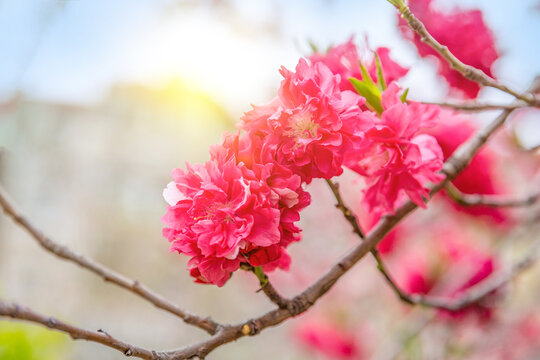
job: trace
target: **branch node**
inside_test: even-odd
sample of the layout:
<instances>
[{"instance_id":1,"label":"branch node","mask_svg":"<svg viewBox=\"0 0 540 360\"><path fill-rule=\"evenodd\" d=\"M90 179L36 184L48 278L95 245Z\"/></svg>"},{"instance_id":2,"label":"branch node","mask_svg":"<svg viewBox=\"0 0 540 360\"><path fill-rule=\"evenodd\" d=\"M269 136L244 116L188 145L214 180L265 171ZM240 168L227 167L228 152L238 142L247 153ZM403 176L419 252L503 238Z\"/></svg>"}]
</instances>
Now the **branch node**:
<instances>
[{"instance_id":1,"label":"branch node","mask_svg":"<svg viewBox=\"0 0 540 360\"><path fill-rule=\"evenodd\" d=\"M53 328L57 325L57 321L54 318L50 317L47 321L47 325L49 328Z\"/></svg>"}]
</instances>

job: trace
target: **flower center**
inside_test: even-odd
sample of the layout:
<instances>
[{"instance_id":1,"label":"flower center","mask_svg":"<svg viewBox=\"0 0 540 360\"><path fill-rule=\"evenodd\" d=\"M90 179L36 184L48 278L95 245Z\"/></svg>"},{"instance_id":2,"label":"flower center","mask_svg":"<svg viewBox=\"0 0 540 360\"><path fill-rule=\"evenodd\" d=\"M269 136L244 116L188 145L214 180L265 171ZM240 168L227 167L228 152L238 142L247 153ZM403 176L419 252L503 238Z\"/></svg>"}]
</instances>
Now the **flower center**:
<instances>
[{"instance_id":1,"label":"flower center","mask_svg":"<svg viewBox=\"0 0 540 360\"><path fill-rule=\"evenodd\" d=\"M303 113L297 114L292 116L289 123L290 129L284 133L288 136L300 138L304 139L316 137L319 125L313 122L311 114L308 111Z\"/></svg>"}]
</instances>

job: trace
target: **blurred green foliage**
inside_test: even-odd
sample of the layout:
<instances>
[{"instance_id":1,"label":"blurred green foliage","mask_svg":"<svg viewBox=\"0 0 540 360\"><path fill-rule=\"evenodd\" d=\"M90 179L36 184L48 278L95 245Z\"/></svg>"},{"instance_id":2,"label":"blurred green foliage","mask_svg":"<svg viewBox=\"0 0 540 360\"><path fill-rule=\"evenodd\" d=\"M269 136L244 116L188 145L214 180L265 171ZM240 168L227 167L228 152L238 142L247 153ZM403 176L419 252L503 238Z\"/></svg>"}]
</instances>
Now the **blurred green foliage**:
<instances>
[{"instance_id":1,"label":"blurred green foliage","mask_svg":"<svg viewBox=\"0 0 540 360\"><path fill-rule=\"evenodd\" d=\"M65 335L55 332L33 325L4 321L0 321L0 360L57 360L66 359L67 347L67 343L68 339Z\"/></svg>"}]
</instances>

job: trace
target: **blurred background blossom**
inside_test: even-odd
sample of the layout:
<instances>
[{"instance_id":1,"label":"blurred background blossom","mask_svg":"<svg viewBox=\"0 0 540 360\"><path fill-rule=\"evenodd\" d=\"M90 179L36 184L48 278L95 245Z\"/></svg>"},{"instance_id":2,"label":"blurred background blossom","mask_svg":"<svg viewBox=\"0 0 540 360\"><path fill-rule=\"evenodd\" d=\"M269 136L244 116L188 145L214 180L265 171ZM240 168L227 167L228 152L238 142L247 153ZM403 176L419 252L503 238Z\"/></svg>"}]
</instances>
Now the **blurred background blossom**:
<instances>
[{"instance_id":1,"label":"blurred background blossom","mask_svg":"<svg viewBox=\"0 0 540 360\"><path fill-rule=\"evenodd\" d=\"M186 270L186 258L169 253L167 241L161 237L160 219L166 208L160 192L169 181L170 170L187 162L202 162L208 159L208 146L219 141L224 130L235 131L235 124L251 103L260 104L273 98L280 80L278 66L293 68L299 57L310 54L310 41L322 50L354 35L357 43L391 47L393 59L412 69L403 82L412 99L437 101L446 93L433 64L418 57L413 46L400 36L395 11L386 1L304 0L300 1L154 0L1 0L0 5L0 180L35 223L53 238L147 284L192 310L231 323L270 309L267 300L257 290L256 278L239 272L223 289L193 284ZM204 334L81 270L44 253L29 237L5 218L0 218L0 296L92 329L103 328L126 341L157 349L175 348L203 338ZM368 260L359 265L307 316L310 323L322 317L321 335L313 325L307 327L297 320L267 331L263 336L244 339L216 350L213 359L305 359L325 355L309 353L289 339L292 332L300 343L324 337L334 350L342 337L350 346L347 354L371 354L385 358L402 339L431 320L417 310L404 312ZM537 1L439 0L440 9L480 8L494 33L501 56L495 64L495 73L506 85L525 89L533 76L540 73L540 42L531 40L531 34L540 34L540 14ZM314 181L310 188L314 203L303 212L304 241L290 247L293 263L290 273L273 273L272 278L288 296L310 283L354 242L347 223L333 207L333 198L323 182ZM23 349L38 347L54 354L50 358L119 359L124 357L112 350L83 342L72 343L34 333L35 326L12 325L2 321L0 325L0 359L8 359L16 343ZM492 329L501 339L538 337L540 326L537 317L528 317L524 309L539 308L531 299L539 296L538 269L523 277L523 285L512 297L512 306ZM481 331L461 330L466 345L448 342L448 330L437 321L430 332L408 341L407 355L440 350L420 349L418 343L444 344L457 354L466 354L471 347L477 347L476 357L495 351L489 341L481 342ZM516 115L516 135L526 147L540 143L537 110ZM508 96L491 89L483 89L479 100L509 101ZM352 174L345 174L347 194L353 204L355 187ZM516 341L516 350L527 354L529 343ZM485 225L472 224L472 232L486 233ZM489 112L477 116L480 122L494 116ZM538 161L532 165L531 177L538 168ZM511 353L507 358L524 358Z\"/></svg>"}]
</instances>

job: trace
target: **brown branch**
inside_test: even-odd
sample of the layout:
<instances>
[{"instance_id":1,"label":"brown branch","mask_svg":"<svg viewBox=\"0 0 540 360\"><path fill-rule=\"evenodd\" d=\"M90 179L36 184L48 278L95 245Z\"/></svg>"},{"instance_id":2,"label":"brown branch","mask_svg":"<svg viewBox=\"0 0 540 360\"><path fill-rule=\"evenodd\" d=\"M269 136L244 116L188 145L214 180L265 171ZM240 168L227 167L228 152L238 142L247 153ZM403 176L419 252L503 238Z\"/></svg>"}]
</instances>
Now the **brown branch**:
<instances>
[{"instance_id":1,"label":"brown branch","mask_svg":"<svg viewBox=\"0 0 540 360\"><path fill-rule=\"evenodd\" d=\"M337 202L336 207L341 210L344 216L352 226L355 233L363 240L364 236L363 232L361 230L355 215L352 212L345 204L339 190L339 184L331 181L332 180L326 180ZM403 292L401 290L393 280L390 275L382 259L379 254L378 250L374 247L370 251L376 262L378 269L392 289L401 300L409 304L413 304L409 297Z\"/></svg>"},{"instance_id":2,"label":"brown branch","mask_svg":"<svg viewBox=\"0 0 540 360\"><path fill-rule=\"evenodd\" d=\"M534 193L522 198L508 198L497 195L490 195L468 194L462 193L455 185L450 182L448 182L445 187L448 195L459 204L465 206L480 206L478 205L493 207L521 207L533 205L535 203L540 199L540 192Z\"/></svg>"},{"instance_id":3,"label":"brown branch","mask_svg":"<svg viewBox=\"0 0 540 360\"><path fill-rule=\"evenodd\" d=\"M76 264L92 272L101 277L105 280L121 287L145 299L157 307L169 312L181 318L188 324L193 325L213 335L220 325L208 318L202 318L187 311L182 309L178 306L138 281L129 278L88 257L74 252L66 246L57 243L47 237L30 222L17 208L14 203L10 198L4 188L0 186L0 205L5 213L16 223L26 230L43 248L57 256Z\"/></svg>"},{"instance_id":4,"label":"brown branch","mask_svg":"<svg viewBox=\"0 0 540 360\"><path fill-rule=\"evenodd\" d=\"M377 264L377 268L393 291L400 300L410 305L421 305L427 307L456 311L468 306L480 300L494 290L501 286L515 275L514 272L504 283L500 283L498 278L493 286L491 282L489 287L481 287L486 290L472 292L473 295L468 294L457 300L449 299L441 297L437 297L421 295L409 294L403 291L394 280L376 248L374 248L370 251ZM346 207L339 191L338 184L328 180L326 180L335 196L337 201L336 207L340 209L348 221L350 222L354 229L359 228L356 218L353 216L346 216L352 212ZM519 271L524 270L518 265ZM524 262L529 263L528 258ZM447 187L452 183L448 182Z\"/></svg>"},{"instance_id":5,"label":"brown branch","mask_svg":"<svg viewBox=\"0 0 540 360\"><path fill-rule=\"evenodd\" d=\"M275 304L280 308L286 308L291 301L281 296L273 286L268 277L260 267L256 268L249 264L241 263L241 268L247 271L253 272L258 279L261 287L258 291L262 291L268 298L271 301Z\"/></svg>"},{"instance_id":6,"label":"brown branch","mask_svg":"<svg viewBox=\"0 0 540 360\"><path fill-rule=\"evenodd\" d=\"M33 311L27 307L16 304L10 304L0 300L0 317L7 317L15 319L28 321L41 324L48 328L68 334L73 340L85 340L98 343L115 349L121 352L126 356L132 356L144 359L169 359L167 353L159 353L154 351L141 348L124 342L113 337L102 330L94 331L86 330L66 323L51 317L46 316Z\"/></svg>"},{"instance_id":7,"label":"brown branch","mask_svg":"<svg viewBox=\"0 0 540 360\"><path fill-rule=\"evenodd\" d=\"M540 99L530 94L521 94L500 83L480 70L464 63L451 53L447 47L439 43L427 30L422 22L418 19L412 13L404 0L387 0L393 4L407 22L410 28L418 34L423 42L427 44L449 63L452 69L457 71L466 78L481 85L495 88L507 93L527 103L532 106L540 107Z\"/></svg>"},{"instance_id":8,"label":"brown branch","mask_svg":"<svg viewBox=\"0 0 540 360\"><path fill-rule=\"evenodd\" d=\"M334 182L331 180L326 180L326 181L330 188L337 202L336 206L343 214L345 218L351 225L355 234L356 234L362 239L364 238L364 234L362 231L354 214L345 204L340 193L339 188L339 184Z\"/></svg>"},{"instance_id":9,"label":"brown branch","mask_svg":"<svg viewBox=\"0 0 540 360\"><path fill-rule=\"evenodd\" d=\"M525 103L522 103L514 105L492 104L484 103L462 103L462 104L442 102L422 102L423 104L432 105L436 105L442 107L446 107L451 108L455 110L461 111L478 112L482 111L499 110L513 110L528 107L529 105Z\"/></svg>"}]
</instances>

